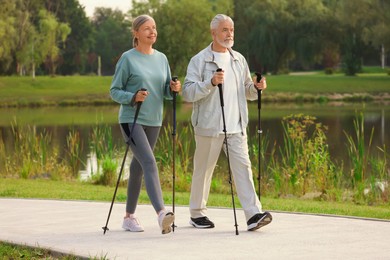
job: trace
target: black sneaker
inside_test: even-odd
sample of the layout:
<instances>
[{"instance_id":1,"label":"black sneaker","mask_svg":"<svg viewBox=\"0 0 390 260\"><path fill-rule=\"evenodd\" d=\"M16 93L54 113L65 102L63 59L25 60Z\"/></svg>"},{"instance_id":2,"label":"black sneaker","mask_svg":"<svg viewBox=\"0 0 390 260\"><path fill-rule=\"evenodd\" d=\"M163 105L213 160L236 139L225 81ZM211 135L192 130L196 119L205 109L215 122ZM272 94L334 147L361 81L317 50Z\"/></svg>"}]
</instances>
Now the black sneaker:
<instances>
[{"instance_id":1,"label":"black sneaker","mask_svg":"<svg viewBox=\"0 0 390 260\"><path fill-rule=\"evenodd\" d=\"M258 213L256 214L248 220L247 224L248 226L248 231L253 231L258 229L272 222L272 216L269 212L265 212L263 213Z\"/></svg>"},{"instance_id":2,"label":"black sneaker","mask_svg":"<svg viewBox=\"0 0 390 260\"><path fill-rule=\"evenodd\" d=\"M214 223L211 221L205 216L206 217L192 218L191 219L189 223L196 228L214 228Z\"/></svg>"}]
</instances>

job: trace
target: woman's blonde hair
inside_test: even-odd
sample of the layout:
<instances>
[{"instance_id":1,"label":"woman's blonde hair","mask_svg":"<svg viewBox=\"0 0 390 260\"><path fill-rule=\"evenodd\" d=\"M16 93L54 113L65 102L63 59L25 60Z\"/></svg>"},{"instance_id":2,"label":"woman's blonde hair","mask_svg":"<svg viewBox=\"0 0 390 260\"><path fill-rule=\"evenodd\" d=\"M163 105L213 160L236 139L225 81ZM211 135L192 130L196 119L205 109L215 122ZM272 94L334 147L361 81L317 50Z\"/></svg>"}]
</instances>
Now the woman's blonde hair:
<instances>
[{"instance_id":1,"label":"woman's blonde hair","mask_svg":"<svg viewBox=\"0 0 390 260\"><path fill-rule=\"evenodd\" d=\"M138 45L138 38L135 37L135 33L134 32L138 31L141 26L146 22L150 20L154 20L151 16L147 15L141 15L137 17L133 20L132 26L133 40L133 47L137 47Z\"/></svg>"}]
</instances>

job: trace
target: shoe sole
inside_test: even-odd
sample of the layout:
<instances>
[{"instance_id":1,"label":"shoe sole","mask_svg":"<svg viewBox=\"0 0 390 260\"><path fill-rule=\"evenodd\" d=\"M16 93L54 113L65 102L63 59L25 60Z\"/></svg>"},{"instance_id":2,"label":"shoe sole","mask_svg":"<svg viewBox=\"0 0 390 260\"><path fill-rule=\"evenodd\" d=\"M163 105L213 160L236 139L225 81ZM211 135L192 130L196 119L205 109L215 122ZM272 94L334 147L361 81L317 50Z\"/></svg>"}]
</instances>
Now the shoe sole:
<instances>
[{"instance_id":1,"label":"shoe sole","mask_svg":"<svg viewBox=\"0 0 390 260\"><path fill-rule=\"evenodd\" d=\"M164 217L164 218L162 222L162 234L167 234L171 232L172 228L173 227L171 227L175 219L175 217L173 213L167 213Z\"/></svg>"},{"instance_id":2,"label":"shoe sole","mask_svg":"<svg viewBox=\"0 0 390 260\"><path fill-rule=\"evenodd\" d=\"M189 224L196 228L204 229L213 228L215 227L210 225L205 226L199 225L194 222L191 220L190 220Z\"/></svg>"},{"instance_id":3,"label":"shoe sole","mask_svg":"<svg viewBox=\"0 0 390 260\"><path fill-rule=\"evenodd\" d=\"M268 213L264 215L263 218L260 219L257 223L257 225L251 228L248 228L248 231L254 231L261 228L262 227L263 227L267 225L272 222L272 215Z\"/></svg>"}]
</instances>

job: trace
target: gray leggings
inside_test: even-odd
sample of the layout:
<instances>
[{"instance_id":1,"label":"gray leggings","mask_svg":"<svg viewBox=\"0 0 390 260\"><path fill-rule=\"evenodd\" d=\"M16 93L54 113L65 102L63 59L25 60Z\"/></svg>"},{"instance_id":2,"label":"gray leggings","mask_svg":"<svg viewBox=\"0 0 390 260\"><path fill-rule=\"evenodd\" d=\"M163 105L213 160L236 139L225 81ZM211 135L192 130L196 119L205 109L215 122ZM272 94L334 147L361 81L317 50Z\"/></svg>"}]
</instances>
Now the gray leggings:
<instances>
[{"instance_id":1,"label":"gray leggings","mask_svg":"<svg viewBox=\"0 0 390 260\"><path fill-rule=\"evenodd\" d=\"M128 183L126 208L126 212L132 214L135 212L142 184L142 177L144 176L146 190L150 200L154 208L157 213L163 209L164 209L164 203L162 197L162 192L159 177L156 161L153 152L153 150L158 138L160 127L143 126L135 123L134 131L132 137L136 145L129 141L129 136L132 125L132 123L123 123L125 124L120 124L122 133L125 140L128 143L133 154L133 158L130 165L130 173Z\"/></svg>"}]
</instances>

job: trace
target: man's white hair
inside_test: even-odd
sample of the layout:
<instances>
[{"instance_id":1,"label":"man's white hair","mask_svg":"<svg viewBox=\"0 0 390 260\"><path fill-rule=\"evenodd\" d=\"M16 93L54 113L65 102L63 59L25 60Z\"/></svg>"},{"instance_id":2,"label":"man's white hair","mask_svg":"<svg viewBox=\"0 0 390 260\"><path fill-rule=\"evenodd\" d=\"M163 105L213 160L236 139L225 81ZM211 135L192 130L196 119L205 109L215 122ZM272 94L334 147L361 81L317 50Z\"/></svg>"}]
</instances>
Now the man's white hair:
<instances>
[{"instance_id":1,"label":"man's white hair","mask_svg":"<svg viewBox=\"0 0 390 260\"><path fill-rule=\"evenodd\" d=\"M220 22L225 21L230 21L233 25L234 27L234 23L233 21L229 16L222 14L217 14L212 20L210 24L210 29L213 30L217 28L219 26Z\"/></svg>"}]
</instances>

